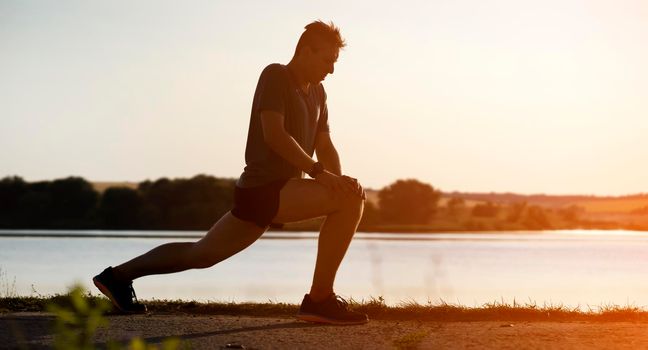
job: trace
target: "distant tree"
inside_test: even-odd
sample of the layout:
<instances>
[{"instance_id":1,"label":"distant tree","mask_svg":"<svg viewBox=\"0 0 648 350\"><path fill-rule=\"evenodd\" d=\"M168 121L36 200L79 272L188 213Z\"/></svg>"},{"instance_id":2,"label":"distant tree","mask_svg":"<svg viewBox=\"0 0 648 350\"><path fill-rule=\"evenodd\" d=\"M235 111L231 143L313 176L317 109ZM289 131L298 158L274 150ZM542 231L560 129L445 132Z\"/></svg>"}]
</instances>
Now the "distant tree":
<instances>
[{"instance_id":1,"label":"distant tree","mask_svg":"<svg viewBox=\"0 0 648 350\"><path fill-rule=\"evenodd\" d=\"M21 197L27 192L27 183L22 178L15 176L2 178L0 181L0 228L14 228L19 226L18 217L19 204Z\"/></svg>"},{"instance_id":2,"label":"distant tree","mask_svg":"<svg viewBox=\"0 0 648 350\"><path fill-rule=\"evenodd\" d=\"M584 210L583 208L575 205L568 206L570 207L559 209L558 213L564 220L571 223L579 221L579 217ZM644 213L648 213L648 207L644 207Z\"/></svg>"},{"instance_id":3,"label":"distant tree","mask_svg":"<svg viewBox=\"0 0 648 350\"><path fill-rule=\"evenodd\" d=\"M379 191L379 204L381 217L388 223L399 224L427 224L434 215L436 211L438 202L441 196L441 192L434 189L431 185L423 183L413 179L399 180L384 188Z\"/></svg>"},{"instance_id":4,"label":"distant tree","mask_svg":"<svg viewBox=\"0 0 648 350\"><path fill-rule=\"evenodd\" d=\"M163 178L153 182L148 181L141 183L138 187L143 199L140 219L144 228L153 229L187 229L202 230L207 229L226 212L232 208L233 202L233 190L235 181L231 179L219 179L211 176L199 175L189 179L179 179L171 180Z\"/></svg>"},{"instance_id":5,"label":"distant tree","mask_svg":"<svg viewBox=\"0 0 648 350\"><path fill-rule=\"evenodd\" d=\"M142 199L137 190L125 187L109 187L104 192L101 198L99 209L101 219L102 228L111 229L137 229L141 227L140 218L140 214L142 206Z\"/></svg>"},{"instance_id":6,"label":"distant tree","mask_svg":"<svg viewBox=\"0 0 648 350\"><path fill-rule=\"evenodd\" d=\"M166 213L170 211L171 203L173 199L170 190L172 184L170 180L166 178L161 178L153 182L147 180L138 185L138 190L142 197L143 202L140 214L140 221L143 229L165 229L166 222L165 217Z\"/></svg>"},{"instance_id":7,"label":"distant tree","mask_svg":"<svg viewBox=\"0 0 648 350\"><path fill-rule=\"evenodd\" d=\"M96 211L98 195L90 183L79 177L71 177L50 181L43 181L31 183L26 183L20 177L4 178L0 183L0 227L25 228L65 228L76 229L96 227Z\"/></svg>"},{"instance_id":8,"label":"distant tree","mask_svg":"<svg viewBox=\"0 0 648 350\"><path fill-rule=\"evenodd\" d=\"M49 182L44 182L29 183L28 189L19 199L17 204L16 217L15 216L16 224L14 227L25 228L52 228L52 222L54 217L54 213L51 209L53 205L52 198L49 188Z\"/></svg>"},{"instance_id":9,"label":"distant tree","mask_svg":"<svg viewBox=\"0 0 648 350\"><path fill-rule=\"evenodd\" d=\"M522 223L524 224L526 228L531 229L546 229L551 228L547 215L542 207L536 206L530 206L526 212L525 218L524 218Z\"/></svg>"},{"instance_id":10,"label":"distant tree","mask_svg":"<svg viewBox=\"0 0 648 350\"><path fill-rule=\"evenodd\" d=\"M495 205L491 202L490 201L483 204L478 204L473 207L472 214L475 217L489 217L489 218L497 216L499 212L499 207Z\"/></svg>"},{"instance_id":11,"label":"distant tree","mask_svg":"<svg viewBox=\"0 0 648 350\"><path fill-rule=\"evenodd\" d=\"M512 223L517 222L521 219L524 212L527 206L527 202L523 201L524 202L519 202L513 203L509 205L508 210L507 221Z\"/></svg>"},{"instance_id":12,"label":"distant tree","mask_svg":"<svg viewBox=\"0 0 648 350\"><path fill-rule=\"evenodd\" d=\"M69 177L62 179L55 180L50 184L51 204L51 208L53 219L51 224L53 228L91 228L95 223L96 217L95 217L99 194L94 189L92 185L84 179L79 177Z\"/></svg>"},{"instance_id":13,"label":"distant tree","mask_svg":"<svg viewBox=\"0 0 648 350\"><path fill-rule=\"evenodd\" d=\"M448 210L448 215L452 217L456 217L464 208L465 206L465 201L463 198L457 197L453 197L449 199L446 205Z\"/></svg>"}]
</instances>

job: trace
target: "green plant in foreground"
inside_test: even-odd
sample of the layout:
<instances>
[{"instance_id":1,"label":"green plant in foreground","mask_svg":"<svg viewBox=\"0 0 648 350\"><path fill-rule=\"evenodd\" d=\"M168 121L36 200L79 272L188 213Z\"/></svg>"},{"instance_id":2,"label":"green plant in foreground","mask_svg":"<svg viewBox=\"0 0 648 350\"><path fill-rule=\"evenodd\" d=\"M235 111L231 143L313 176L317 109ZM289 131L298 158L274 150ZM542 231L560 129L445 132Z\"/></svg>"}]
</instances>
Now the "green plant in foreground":
<instances>
[{"instance_id":1,"label":"green plant in foreground","mask_svg":"<svg viewBox=\"0 0 648 350\"><path fill-rule=\"evenodd\" d=\"M64 298L55 303L51 301L46 307L47 311L53 313L56 317L54 326L55 336L54 348L62 350L75 349L89 350L95 348L93 339L96 331L100 326L108 326L108 320L102 315L112 307L106 298L89 298L84 296L85 290L80 286L75 284ZM133 350L157 350L157 346L146 343L142 338L133 338L127 348ZM162 343L161 350L176 350L180 344L180 340L176 338L167 338ZM106 344L108 349L115 350L122 349L121 345L113 340Z\"/></svg>"},{"instance_id":2,"label":"green plant in foreground","mask_svg":"<svg viewBox=\"0 0 648 350\"><path fill-rule=\"evenodd\" d=\"M60 304L51 303L47 305L46 310L56 315L54 328L55 334L55 343L54 345L56 349L94 349L93 336L98 327L107 325L108 321L103 317L103 313L111 308L106 300L102 299L98 299L92 306L84 296L84 289L77 285L72 287L67 296Z\"/></svg>"}]
</instances>

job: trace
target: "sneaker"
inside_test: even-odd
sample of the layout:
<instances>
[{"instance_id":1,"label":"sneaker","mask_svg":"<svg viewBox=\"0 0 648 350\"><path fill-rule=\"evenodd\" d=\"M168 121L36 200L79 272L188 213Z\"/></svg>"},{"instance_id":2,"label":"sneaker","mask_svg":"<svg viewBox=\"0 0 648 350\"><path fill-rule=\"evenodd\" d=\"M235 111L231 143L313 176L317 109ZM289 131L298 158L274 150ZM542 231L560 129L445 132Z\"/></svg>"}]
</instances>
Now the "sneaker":
<instances>
[{"instance_id":1,"label":"sneaker","mask_svg":"<svg viewBox=\"0 0 648 350\"><path fill-rule=\"evenodd\" d=\"M313 301L307 293L303 300L299 311L296 317L300 320L311 322L323 323L339 325L344 325L363 324L368 322L368 316L365 314L348 310L348 302L338 295L332 294L326 299L320 302Z\"/></svg>"},{"instance_id":2,"label":"sneaker","mask_svg":"<svg viewBox=\"0 0 648 350\"><path fill-rule=\"evenodd\" d=\"M146 313L147 309L145 305L138 302L135 292L132 286L132 281L126 283L117 281L114 276L114 273L112 267L108 267L101 273L93 278L93 282L98 289L106 296L110 299L116 308L123 313L136 314Z\"/></svg>"}]
</instances>

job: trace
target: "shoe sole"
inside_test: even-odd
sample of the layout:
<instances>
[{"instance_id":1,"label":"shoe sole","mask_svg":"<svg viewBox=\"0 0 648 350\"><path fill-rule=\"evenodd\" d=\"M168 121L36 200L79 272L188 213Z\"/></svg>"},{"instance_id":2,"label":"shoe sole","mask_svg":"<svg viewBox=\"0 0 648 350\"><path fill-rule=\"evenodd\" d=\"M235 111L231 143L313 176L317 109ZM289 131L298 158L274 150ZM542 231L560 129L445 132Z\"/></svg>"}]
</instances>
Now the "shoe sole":
<instances>
[{"instance_id":1,"label":"shoe sole","mask_svg":"<svg viewBox=\"0 0 648 350\"><path fill-rule=\"evenodd\" d=\"M337 320L324 317L319 315L311 314L299 314L295 316L299 320L315 323L320 323L336 325L354 325L365 324L369 322L369 320L351 321Z\"/></svg>"},{"instance_id":2,"label":"shoe sole","mask_svg":"<svg viewBox=\"0 0 648 350\"><path fill-rule=\"evenodd\" d=\"M140 312L124 310L116 301L112 294L107 287L106 287L95 277L93 280L94 285L105 295L120 312L128 314L145 314L146 312L147 311Z\"/></svg>"}]
</instances>

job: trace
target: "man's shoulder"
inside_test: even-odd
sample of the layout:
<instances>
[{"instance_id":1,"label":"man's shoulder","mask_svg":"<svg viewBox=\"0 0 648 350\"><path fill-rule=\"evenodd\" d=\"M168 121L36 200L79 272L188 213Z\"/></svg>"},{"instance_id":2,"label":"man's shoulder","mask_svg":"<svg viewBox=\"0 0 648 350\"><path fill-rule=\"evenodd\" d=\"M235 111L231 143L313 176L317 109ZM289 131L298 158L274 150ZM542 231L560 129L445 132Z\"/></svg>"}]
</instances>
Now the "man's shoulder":
<instances>
[{"instance_id":1,"label":"man's shoulder","mask_svg":"<svg viewBox=\"0 0 648 350\"><path fill-rule=\"evenodd\" d=\"M287 69L285 65L278 63L273 63L268 65L262 70L262 75L279 75L284 76L286 73L286 69Z\"/></svg>"},{"instance_id":2,"label":"man's shoulder","mask_svg":"<svg viewBox=\"0 0 648 350\"><path fill-rule=\"evenodd\" d=\"M262 87L279 88L277 87L287 86L288 82L288 76L286 70L286 66L278 63L273 63L265 67L260 75L259 80L258 86Z\"/></svg>"}]
</instances>

